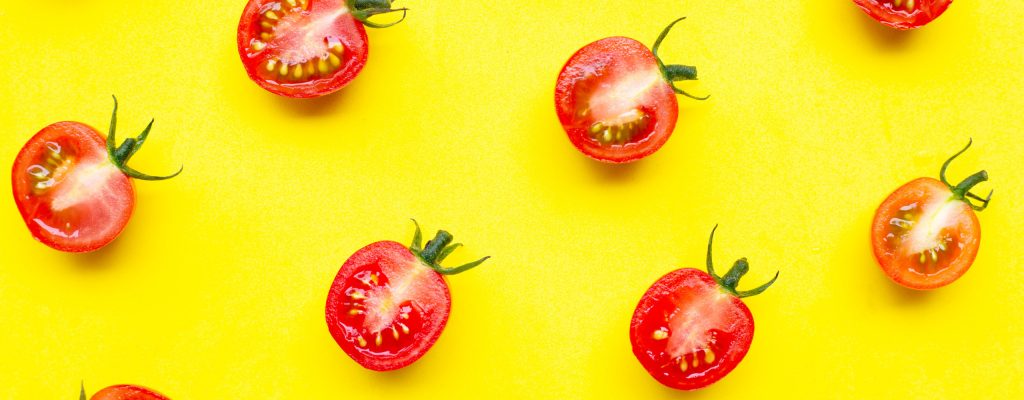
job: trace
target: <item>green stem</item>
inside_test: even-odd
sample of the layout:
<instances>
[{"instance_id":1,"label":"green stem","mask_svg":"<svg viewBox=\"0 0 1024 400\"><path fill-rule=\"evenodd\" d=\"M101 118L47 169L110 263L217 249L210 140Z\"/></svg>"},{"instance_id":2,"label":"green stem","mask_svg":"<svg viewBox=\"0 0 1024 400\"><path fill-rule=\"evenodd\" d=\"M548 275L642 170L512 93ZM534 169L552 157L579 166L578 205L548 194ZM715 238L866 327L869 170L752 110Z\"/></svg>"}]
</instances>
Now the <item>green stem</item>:
<instances>
[{"instance_id":1,"label":"green stem","mask_svg":"<svg viewBox=\"0 0 1024 400\"><path fill-rule=\"evenodd\" d=\"M706 261L708 274L717 282L722 289L729 293L741 298L753 296L762 293L776 281L779 275L778 271L770 281L756 288L745 291L738 291L737 287L741 278L749 271L749 264L746 258L742 258L736 261L725 276L718 276L715 271L712 260L712 245L715 232L718 226L716 225L713 229L708 244L707 257Z\"/></svg>"},{"instance_id":2,"label":"green stem","mask_svg":"<svg viewBox=\"0 0 1024 400\"><path fill-rule=\"evenodd\" d=\"M347 4L350 10L352 16L358 20L366 26L373 28L385 28L396 25L401 22L407 17L408 8L392 8L393 0L348 0ZM397 21L383 24L370 21L370 18L376 15L384 14L394 12L401 12L402 16Z\"/></svg>"},{"instance_id":3,"label":"green stem","mask_svg":"<svg viewBox=\"0 0 1024 400\"><path fill-rule=\"evenodd\" d=\"M658 52L663 41L674 26L679 22L687 18L682 16L671 23L660 33L651 50L662 74L675 92L693 99L700 100L707 100L710 96L699 97L682 90L675 86L674 82L682 80L697 80L697 71L695 66L681 65L666 65L659 56Z\"/></svg>"},{"instance_id":4,"label":"green stem","mask_svg":"<svg viewBox=\"0 0 1024 400\"><path fill-rule=\"evenodd\" d=\"M154 120L151 121L138 137L125 139L120 146L116 146L116 127L118 103L115 95L114 98L114 107L106 142L107 151L112 164L119 168L126 175L133 178L143 180L163 180L173 178L182 172L183 166L173 174L165 176L154 176L142 173L133 169L126 164L142 146L145 142L153 126Z\"/></svg>"},{"instance_id":5,"label":"green stem","mask_svg":"<svg viewBox=\"0 0 1024 400\"><path fill-rule=\"evenodd\" d=\"M441 266L440 263L462 244L451 244L453 236L445 230L439 230L434 238L430 240L420 250L420 243L422 239L422 235L421 230L417 222L413 219L416 229L413 240L409 250L429 267L444 275L454 275L475 268L491 257L487 256L480 259L457 267L450 268Z\"/></svg>"},{"instance_id":6,"label":"green stem","mask_svg":"<svg viewBox=\"0 0 1024 400\"><path fill-rule=\"evenodd\" d=\"M439 230L434 238L428 241L420 254L420 257L429 264L435 264L439 255L440 255L443 249L453 240L453 236L449 233L443 230Z\"/></svg>"},{"instance_id":7,"label":"green stem","mask_svg":"<svg viewBox=\"0 0 1024 400\"><path fill-rule=\"evenodd\" d=\"M988 176L987 171L983 170L975 173L969 176L955 186L950 183L946 176L946 172L950 164L958 157L968 150L974 142L970 138L968 144L962 149L953 155L944 162L940 170L940 180L953 192L953 199L963 201L977 211L983 211L989 205L993 191L991 191L987 197L983 198L970 192L971 189L977 185L988 180ZM971 198L980 202L980 206L970 200Z\"/></svg>"}]
</instances>

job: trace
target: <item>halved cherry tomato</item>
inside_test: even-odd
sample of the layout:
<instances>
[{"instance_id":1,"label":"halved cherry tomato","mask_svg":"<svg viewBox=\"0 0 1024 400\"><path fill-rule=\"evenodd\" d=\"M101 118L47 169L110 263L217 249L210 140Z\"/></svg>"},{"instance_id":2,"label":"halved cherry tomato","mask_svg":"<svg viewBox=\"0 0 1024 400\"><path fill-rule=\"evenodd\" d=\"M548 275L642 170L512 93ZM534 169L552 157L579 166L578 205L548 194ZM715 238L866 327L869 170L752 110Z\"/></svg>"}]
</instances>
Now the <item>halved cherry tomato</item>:
<instances>
[{"instance_id":1,"label":"halved cherry tomato","mask_svg":"<svg viewBox=\"0 0 1024 400\"><path fill-rule=\"evenodd\" d=\"M714 229L708 242L707 259L707 272L696 269L680 269L669 273L657 280L642 297L634 313L630 328L630 337L634 354L649 374L662 384L675 389L688 390L703 388L721 379L734 369L747 353L753 339L754 325L752 314L741 299L761 293L774 283L778 276L757 288L739 292L736 287L740 279L750 269L746 258L738 260L724 277L717 275L712 264L711 250L714 234Z\"/></svg>"},{"instance_id":2,"label":"halved cherry tomato","mask_svg":"<svg viewBox=\"0 0 1024 400\"><path fill-rule=\"evenodd\" d=\"M981 230L975 211L981 211L988 207L992 192L984 199L970 192L974 186L989 179L986 171L977 172L955 186L948 182L945 175L946 169L951 162L970 147L971 141L967 146L946 161L940 171L940 180L929 178L919 178L902 186L886 198L878 208L874 217L871 231L873 252L884 273L899 285L920 290L932 289L948 285L964 274L971 266L979 250ZM974 204L971 200L978 201L981 205Z\"/></svg>"},{"instance_id":3,"label":"halved cherry tomato","mask_svg":"<svg viewBox=\"0 0 1024 400\"><path fill-rule=\"evenodd\" d=\"M116 385L105 388L94 394L90 399L93 400L169 400L169 398L153 390L141 386L131 385L125 385ZM80 396L80 400L86 400L86 393L83 385Z\"/></svg>"},{"instance_id":4,"label":"halved cherry tomato","mask_svg":"<svg viewBox=\"0 0 1024 400\"><path fill-rule=\"evenodd\" d=\"M378 371L394 370L409 365L421 357L436 341L445 327L450 311L450 294L443 276L460 273L483 263L488 257L454 268L443 267L438 264L462 244L451 244L452 235L442 230L421 249L421 233L418 224L412 245L408 247L393 241L376 242L359 250L344 263L333 282L326 302L326 320L330 333L341 348L354 360L365 368Z\"/></svg>"},{"instance_id":5,"label":"halved cherry tomato","mask_svg":"<svg viewBox=\"0 0 1024 400\"><path fill-rule=\"evenodd\" d=\"M672 82L697 79L696 67L680 65L665 65L657 55L661 43L674 25L685 18L679 18L663 30L650 50L640 42L627 37L609 37L589 44L576 52L565 64L557 80L555 91L555 103L558 117L572 144L587 156L604 162L621 163L636 161L653 153L665 143L673 132L678 117L678 106L675 93L702 100L708 97L695 97L677 88Z\"/></svg>"},{"instance_id":6,"label":"halved cherry tomato","mask_svg":"<svg viewBox=\"0 0 1024 400\"><path fill-rule=\"evenodd\" d=\"M78 122L60 122L47 126L30 139L18 154L12 169L12 184L15 200L22 216L34 238L55 249L68 252L85 252L98 249L113 241L126 225L133 211L135 202L133 185L129 178L148 180L162 180L177 176L181 170L169 176L152 176L141 173L127 166L127 162L143 145L152 126L152 121L138 137L126 139L120 146L115 148L115 132L117 103L116 99L108 135L106 139L92 127Z\"/></svg>"},{"instance_id":7,"label":"halved cherry tomato","mask_svg":"<svg viewBox=\"0 0 1024 400\"><path fill-rule=\"evenodd\" d=\"M399 23L380 24L368 20L373 15L401 11L405 19L406 8L392 9L391 0L249 0L243 12L237 31L238 50L249 77L260 86L269 91L282 96L300 98L317 97L337 91L346 85L359 74L366 62L368 54L367 36L363 25L378 28L390 26Z\"/></svg>"},{"instance_id":8,"label":"halved cherry tomato","mask_svg":"<svg viewBox=\"0 0 1024 400\"><path fill-rule=\"evenodd\" d=\"M904 30L917 28L930 22L942 14L951 4L953 0L854 0L854 3L871 17L883 24L897 29Z\"/></svg>"}]
</instances>

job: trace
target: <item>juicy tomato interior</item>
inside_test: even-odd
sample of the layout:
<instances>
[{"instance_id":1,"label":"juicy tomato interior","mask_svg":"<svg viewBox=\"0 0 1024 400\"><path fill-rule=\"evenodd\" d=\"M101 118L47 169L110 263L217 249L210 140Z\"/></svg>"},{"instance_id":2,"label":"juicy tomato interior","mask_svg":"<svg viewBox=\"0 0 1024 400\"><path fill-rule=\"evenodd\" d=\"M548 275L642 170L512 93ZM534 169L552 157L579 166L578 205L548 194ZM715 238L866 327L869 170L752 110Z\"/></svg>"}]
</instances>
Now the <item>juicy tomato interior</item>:
<instances>
[{"instance_id":1,"label":"juicy tomato interior","mask_svg":"<svg viewBox=\"0 0 1024 400\"><path fill-rule=\"evenodd\" d=\"M378 242L360 250L348 260L337 275L328 297L327 308L327 321L332 335L345 352L364 367L375 370L390 370L404 367L422 356L435 342L445 326L450 310L450 296L447 285L439 273L425 265L404 246L395 242Z\"/></svg>"},{"instance_id":2,"label":"juicy tomato interior","mask_svg":"<svg viewBox=\"0 0 1024 400\"><path fill-rule=\"evenodd\" d=\"M115 385L103 389L92 396L90 400L168 400L168 398L159 393L147 388L133 385Z\"/></svg>"},{"instance_id":3,"label":"juicy tomato interior","mask_svg":"<svg viewBox=\"0 0 1024 400\"><path fill-rule=\"evenodd\" d=\"M678 107L674 91L663 76L651 51L638 41L623 37L613 37L600 40L584 47L571 57L560 73L556 87L556 108L561 123L573 145L589 157L610 162L629 162L645 157L660 148L668 139L674 129L678 113Z\"/></svg>"},{"instance_id":4,"label":"juicy tomato interior","mask_svg":"<svg viewBox=\"0 0 1024 400\"><path fill-rule=\"evenodd\" d=\"M901 285L916 289L930 289L950 284L968 270L975 257L980 243L980 225L974 212L966 202L955 199L949 188L940 181L930 178L920 178L899 188L882 203L875 215L872 231L872 239L875 256L883 270L888 276Z\"/></svg>"},{"instance_id":5,"label":"juicy tomato interior","mask_svg":"<svg viewBox=\"0 0 1024 400\"><path fill-rule=\"evenodd\" d=\"M884 24L899 29L912 29L925 25L939 16L948 8L953 0L854 0L854 2L870 16Z\"/></svg>"},{"instance_id":6,"label":"juicy tomato interior","mask_svg":"<svg viewBox=\"0 0 1024 400\"><path fill-rule=\"evenodd\" d=\"M243 13L238 29L238 48L249 77L262 87L274 93L290 97L315 97L339 90L356 76L365 64L368 53L367 39L363 25L350 14L346 4L343 0L250 0Z\"/></svg>"},{"instance_id":7,"label":"juicy tomato interior","mask_svg":"<svg viewBox=\"0 0 1024 400\"><path fill-rule=\"evenodd\" d=\"M644 367L656 380L669 387L687 390L702 388L716 382L730 372L744 357L752 341L753 333L753 320L749 310L740 299L719 289L718 284L705 272L694 269L679 269L659 279L643 296L633 316L630 334L634 353Z\"/></svg>"},{"instance_id":8,"label":"juicy tomato interior","mask_svg":"<svg viewBox=\"0 0 1024 400\"><path fill-rule=\"evenodd\" d=\"M95 250L109 243L123 230L134 208L134 190L129 178L110 162L105 145L105 138L93 128L77 122L60 122L46 127L34 136L21 150L12 169L12 183L15 199L22 216L33 236L38 240L58 250L80 252Z\"/></svg>"}]
</instances>

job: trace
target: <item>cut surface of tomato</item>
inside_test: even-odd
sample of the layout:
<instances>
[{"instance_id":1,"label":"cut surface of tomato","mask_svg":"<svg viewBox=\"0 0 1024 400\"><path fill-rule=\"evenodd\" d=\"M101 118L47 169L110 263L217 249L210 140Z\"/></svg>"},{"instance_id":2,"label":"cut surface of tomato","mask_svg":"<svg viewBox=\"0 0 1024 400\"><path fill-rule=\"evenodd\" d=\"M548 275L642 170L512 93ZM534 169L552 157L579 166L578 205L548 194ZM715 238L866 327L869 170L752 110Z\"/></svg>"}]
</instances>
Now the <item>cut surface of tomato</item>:
<instances>
[{"instance_id":1,"label":"cut surface of tomato","mask_svg":"<svg viewBox=\"0 0 1024 400\"><path fill-rule=\"evenodd\" d=\"M115 385L103 389L93 395L90 400L169 400L167 397L153 390L144 387L133 385ZM80 398L85 399L84 387Z\"/></svg>"},{"instance_id":2,"label":"cut surface of tomato","mask_svg":"<svg viewBox=\"0 0 1024 400\"><path fill-rule=\"evenodd\" d=\"M981 171L969 177L958 185L950 185L944 175L950 162L969 148L969 145L945 162L940 172L941 181L931 178L920 178L903 185L887 197L878 208L874 216L871 230L873 251L877 261L885 274L898 284L909 288L923 290L936 288L950 284L964 274L972 265L980 247L981 228L975 212L986 209L992 194L985 198L978 197L969 191L976 185L988 179L987 171ZM969 199L980 201L983 205L975 205Z\"/></svg>"},{"instance_id":3,"label":"cut surface of tomato","mask_svg":"<svg viewBox=\"0 0 1024 400\"><path fill-rule=\"evenodd\" d=\"M572 144L587 156L601 161L619 163L635 161L653 153L667 141L675 127L678 115L678 104L674 95L680 91L670 82L696 78L696 68L687 66L663 65L657 55L658 46L678 19L664 30L652 49L633 39L622 37L612 37L599 40L579 49L565 64L557 80L555 92L556 113Z\"/></svg>"},{"instance_id":4,"label":"cut surface of tomato","mask_svg":"<svg viewBox=\"0 0 1024 400\"><path fill-rule=\"evenodd\" d=\"M656 281L642 297L633 315L630 330L630 338L634 354L649 374L662 384L676 389L691 390L705 387L721 379L734 369L745 356L752 342L754 329L753 316L741 298L759 294L773 284L778 275L769 282L751 291L736 291L736 284L749 268L746 259L739 260L725 276L718 277L711 266L709 240L708 261L708 272L695 269L681 269L670 272Z\"/></svg>"},{"instance_id":5,"label":"cut surface of tomato","mask_svg":"<svg viewBox=\"0 0 1024 400\"><path fill-rule=\"evenodd\" d=\"M465 271L482 263L486 258L455 268L444 268L437 264L460 245L450 245L451 235L442 231L422 249L419 248L419 227L412 248L393 241L376 242L360 249L346 261L336 276L327 298L326 319L330 333L342 349L354 360L365 368L380 371L393 370L409 365L424 355L438 339L446 324L451 308L450 292L442 274L453 274Z\"/></svg>"},{"instance_id":6,"label":"cut surface of tomato","mask_svg":"<svg viewBox=\"0 0 1024 400\"><path fill-rule=\"evenodd\" d=\"M167 179L177 175L158 177L142 174L124 164L143 144L153 123L138 137L126 139L120 147L114 148L114 129L117 108L116 99L110 134L106 139L92 127L78 122L60 122L47 126L32 137L20 151L12 168L12 185L15 201L22 217L34 238L55 249L70 252L85 252L99 249L114 240L127 224L135 205L134 189L130 178L149 180Z\"/></svg>"},{"instance_id":7,"label":"cut surface of tomato","mask_svg":"<svg viewBox=\"0 0 1024 400\"><path fill-rule=\"evenodd\" d=\"M287 97L316 97L339 90L352 80L364 67L368 54L367 36L362 23L354 17L346 1L339 0L250 0L245 7L238 27L237 46L248 75L257 84L270 92Z\"/></svg>"},{"instance_id":8,"label":"cut surface of tomato","mask_svg":"<svg viewBox=\"0 0 1024 400\"><path fill-rule=\"evenodd\" d=\"M854 3L871 17L883 24L897 29L904 30L918 28L930 22L942 14L951 4L952 0L854 0Z\"/></svg>"},{"instance_id":9,"label":"cut surface of tomato","mask_svg":"<svg viewBox=\"0 0 1024 400\"><path fill-rule=\"evenodd\" d=\"M80 252L98 249L111 241L123 230L134 208L134 191L131 180L109 161L104 137L92 127L76 122L59 122L43 128L23 148L16 159L12 172L14 193L19 210L33 236L48 246L64 251Z\"/></svg>"}]
</instances>

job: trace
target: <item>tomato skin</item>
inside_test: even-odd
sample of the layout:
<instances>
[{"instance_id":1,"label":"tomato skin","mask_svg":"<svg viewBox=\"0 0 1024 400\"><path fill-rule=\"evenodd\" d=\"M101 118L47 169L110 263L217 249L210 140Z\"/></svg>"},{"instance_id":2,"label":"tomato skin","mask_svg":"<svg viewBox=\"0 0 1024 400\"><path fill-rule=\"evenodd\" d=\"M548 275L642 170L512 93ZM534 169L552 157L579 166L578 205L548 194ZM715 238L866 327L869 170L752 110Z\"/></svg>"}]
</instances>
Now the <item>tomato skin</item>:
<instances>
[{"instance_id":1,"label":"tomato skin","mask_svg":"<svg viewBox=\"0 0 1024 400\"><path fill-rule=\"evenodd\" d=\"M972 265L980 246L981 233L980 224L974 211L966 202L956 199L948 186L940 181L932 178L919 178L900 187L885 199L874 214L871 232L873 253L883 272L895 282L905 287L918 290L929 290L948 285L961 277ZM937 209L942 211L936 213L941 216L938 221L945 249L934 251L937 256L933 261L928 258L932 253L928 251L909 254L908 246L913 246L913 242L904 242L901 225L906 223L904 217L908 215L915 216L926 209ZM914 237L909 232L907 237ZM909 222L915 224L924 222Z\"/></svg>"},{"instance_id":2,"label":"tomato skin","mask_svg":"<svg viewBox=\"0 0 1024 400\"><path fill-rule=\"evenodd\" d=\"M23 219L35 239L54 249L67 252L87 252L99 249L114 240L125 227L133 212L135 203L134 189L131 180L109 161L104 137L90 126L76 122L58 122L44 128L31 138L19 153L12 168L12 186L16 204ZM48 188L38 189L40 181L30 173L34 168L46 168L52 172L63 171ZM48 164L48 155L53 154L53 149L58 149L63 160L61 164ZM81 192L91 192L89 196L75 195Z\"/></svg>"},{"instance_id":3,"label":"tomato skin","mask_svg":"<svg viewBox=\"0 0 1024 400\"><path fill-rule=\"evenodd\" d=\"M578 50L566 63L560 73L556 84L555 101L557 115L571 143L584 154L596 160L613 163L627 163L641 159L653 153L662 147L672 134L678 117L678 105L674 91L660 71L656 58L648 48L634 39L623 37L609 37L589 44ZM640 134L638 140L632 140L622 145L603 145L589 136L588 130L595 121L593 113L581 116L581 110L589 109L590 96L594 94L594 87L614 85L617 80L637 75L650 79L650 84L636 100L636 108L651 118L646 131Z\"/></svg>"},{"instance_id":4,"label":"tomato skin","mask_svg":"<svg viewBox=\"0 0 1024 400\"><path fill-rule=\"evenodd\" d=\"M721 290L717 282L707 272L688 268L673 271L658 279L641 298L632 318L630 328L630 338L633 352L648 373L663 385L679 390L693 390L706 387L720 380L733 370L746 355L753 340L754 326L752 314L740 298ZM707 363L707 352L695 352L684 354L682 359L671 354L669 347L673 341L672 331L706 328L703 332L679 332L685 337L705 337L704 345L713 350L713 362ZM674 328L668 326L676 315L700 315L695 323ZM658 339L651 335L660 326L668 327L669 337ZM688 367L684 370L678 366L678 362L685 362ZM692 364L695 356L697 365Z\"/></svg>"},{"instance_id":5,"label":"tomato skin","mask_svg":"<svg viewBox=\"0 0 1024 400\"><path fill-rule=\"evenodd\" d=\"M133 385L115 385L103 389L93 395L90 400L168 400L170 399L155 391L144 387Z\"/></svg>"},{"instance_id":6,"label":"tomato skin","mask_svg":"<svg viewBox=\"0 0 1024 400\"><path fill-rule=\"evenodd\" d=\"M249 78L263 89L281 96L293 98L310 98L323 96L337 91L345 87L361 72L367 61L369 49L367 35L363 24L349 13L339 16L335 22L333 36L344 45L345 50L341 58L341 67L332 72L329 77L299 82L285 82L261 76L261 68L268 57L276 55L275 50L272 45L265 50L256 52L252 51L251 42L259 38L261 11L269 4L282 2L278 0L249 0L244 9L238 25L236 42L238 51ZM310 0L311 7L324 8L347 8L346 2L339 0Z\"/></svg>"},{"instance_id":7,"label":"tomato skin","mask_svg":"<svg viewBox=\"0 0 1024 400\"><path fill-rule=\"evenodd\" d=\"M925 25L944 13L953 0L919 0L914 12L908 12L902 9L894 9L892 1L872 0L854 0L854 3L870 16L882 24L901 30L914 29Z\"/></svg>"},{"instance_id":8,"label":"tomato skin","mask_svg":"<svg viewBox=\"0 0 1024 400\"><path fill-rule=\"evenodd\" d=\"M343 265L333 281L326 303L326 320L331 335L346 354L365 368L376 371L387 371L402 368L418 360L435 344L446 324L451 310L451 299L448 287L441 274L426 265L403 245L392 241L381 241L369 245L355 252ZM391 279L384 270L390 270L410 278L402 281L422 293L411 297L419 297L410 302L415 314L411 319L417 323L410 326L410 332L401 336L406 345L397 351L373 351L372 334L364 336L365 328L350 318L350 284L354 275L368 268L383 272L381 279ZM359 346L358 337L367 341L365 346ZM405 335L412 335L408 340Z\"/></svg>"}]
</instances>

